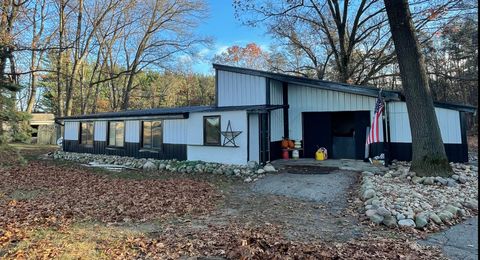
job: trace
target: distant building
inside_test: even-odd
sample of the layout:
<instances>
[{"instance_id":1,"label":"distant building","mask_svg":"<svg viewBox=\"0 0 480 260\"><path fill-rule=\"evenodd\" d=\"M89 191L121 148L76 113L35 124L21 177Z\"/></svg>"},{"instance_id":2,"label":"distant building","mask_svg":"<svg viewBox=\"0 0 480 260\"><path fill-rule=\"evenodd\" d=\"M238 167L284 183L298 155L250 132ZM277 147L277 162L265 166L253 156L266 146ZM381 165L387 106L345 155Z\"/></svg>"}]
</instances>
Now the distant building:
<instances>
[{"instance_id":1,"label":"distant building","mask_svg":"<svg viewBox=\"0 0 480 260\"><path fill-rule=\"evenodd\" d=\"M249 161L264 162L281 158L281 142L283 137L302 141L301 157L313 158L318 147L326 147L330 158L364 159L366 138L372 119L379 89L375 88L306 78L282 74L214 64L216 81L216 104L212 106L204 106L132 110L57 118L64 122L63 151L164 159L195 160L234 164L245 164ZM466 113L474 113L477 108L469 106L436 102L435 106L438 122L449 161L460 162L468 162L468 152L466 134ZM399 91L383 91L389 123L386 127L390 150L390 159L411 160L412 152L412 141L408 115L404 96ZM383 124L379 124L381 142L371 145L371 154L382 152L384 147Z\"/></svg>"},{"instance_id":2,"label":"distant building","mask_svg":"<svg viewBox=\"0 0 480 260\"><path fill-rule=\"evenodd\" d=\"M32 134L32 143L41 144L56 144L57 136L57 128L55 122L55 118L54 114L46 113L32 113L32 117L29 121L30 126L35 130Z\"/></svg>"}]
</instances>

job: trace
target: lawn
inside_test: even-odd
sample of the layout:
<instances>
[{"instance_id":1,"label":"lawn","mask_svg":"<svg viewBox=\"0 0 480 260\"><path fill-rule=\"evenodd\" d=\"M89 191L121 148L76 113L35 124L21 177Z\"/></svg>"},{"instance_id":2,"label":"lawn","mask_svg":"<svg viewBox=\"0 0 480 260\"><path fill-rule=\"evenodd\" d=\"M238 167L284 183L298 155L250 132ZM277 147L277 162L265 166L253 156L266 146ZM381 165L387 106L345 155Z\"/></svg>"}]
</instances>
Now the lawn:
<instances>
[{"instance_id":1,"label":"lawn","mask_svg":"<svg viewBox=\"0 0 480 260\"><path fill-rule=\"evenodd\" d=\"M365 234L353 240L335 240L336 228L347 223L342 218L332 217L320 206L275 196L262 196L252 193L245 183L214 175L192 175L168 173L147 173L138 171L117 173L88 168L75 163L38 159L38 155L51 151L54 147L17 146L2 149L0 156L0 227L0 257L10 259L52 258L71 259L127 259L138 258L175 259L187 256L215 256L233 259L290 259L405 258L433 259L442 257L437 249L420 247L413 241L405 242L405 237L379 233ZM308 230L302 233L306 226L304 219L314 220ZM332 229L331 236L324 236L324 229Z\"/></svg>"}]
</instances>

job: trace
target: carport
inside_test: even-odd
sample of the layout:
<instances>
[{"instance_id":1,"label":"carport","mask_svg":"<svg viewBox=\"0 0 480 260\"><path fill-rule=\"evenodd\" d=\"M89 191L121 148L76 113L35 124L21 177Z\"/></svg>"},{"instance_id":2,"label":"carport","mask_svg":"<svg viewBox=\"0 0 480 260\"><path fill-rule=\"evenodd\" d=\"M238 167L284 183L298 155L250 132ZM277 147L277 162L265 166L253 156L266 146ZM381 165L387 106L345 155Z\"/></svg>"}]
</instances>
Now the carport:
<instances>
[{"instance_id":1,"label":"carport","mask_svg":"<svg viewBox=\"0 0 480 260\"><path fill-rule=\"evenodd\" d=\"M343 111L339 112L302 112L303 133L304 147L304 158L314 158L316 152L319 147L325 147L329 154L329 158L336 159L356 159L360 160L364 159L365 151L365 145L367 128L370 123L370 111Z\"/></svg>"}]
</instances>

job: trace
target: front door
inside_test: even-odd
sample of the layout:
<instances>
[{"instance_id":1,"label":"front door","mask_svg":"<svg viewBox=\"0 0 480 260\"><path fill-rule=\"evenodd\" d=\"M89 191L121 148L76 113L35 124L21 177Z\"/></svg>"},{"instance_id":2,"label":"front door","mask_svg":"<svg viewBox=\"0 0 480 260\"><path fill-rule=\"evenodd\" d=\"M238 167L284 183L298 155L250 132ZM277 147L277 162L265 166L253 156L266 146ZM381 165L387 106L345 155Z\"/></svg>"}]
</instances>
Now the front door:
<instances>
[{"instance_id":1,"label":"front door","mask_svg":"<svg viewBox=\"0 0 480 260\"><path fill-rule=\"evenodd\" d=\"M260 162L263 163L270 161L270 141L269 120L268 113L261 113L258 115L259 121L259 148Z\"/></svg>"}]
</instances>

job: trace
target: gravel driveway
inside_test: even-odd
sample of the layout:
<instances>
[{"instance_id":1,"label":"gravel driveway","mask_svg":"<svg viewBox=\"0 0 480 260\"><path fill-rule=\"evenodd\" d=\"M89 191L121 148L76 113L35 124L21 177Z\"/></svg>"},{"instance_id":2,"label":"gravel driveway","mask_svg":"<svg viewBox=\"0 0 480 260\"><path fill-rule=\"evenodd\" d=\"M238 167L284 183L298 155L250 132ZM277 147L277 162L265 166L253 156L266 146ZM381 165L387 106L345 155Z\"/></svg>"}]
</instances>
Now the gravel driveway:
<instances>
[{"instance_id":1,"label":"gravel driveway","mask_svg":"<svg viewBox=\"0 0 480 260\"><path fill-rule=\"evenodd\" d=\"M252 191L264 194L268 194L281 195L296 199L315 202L319 202L323 204L328 204L334 209L340 209L346 206L348 192L351 187L356 181L359 173L350 171L337 170L330 173L324 174L292 174L287 172L268 176L257 181L252 187Z\"/></svg>"}]
</instances>

